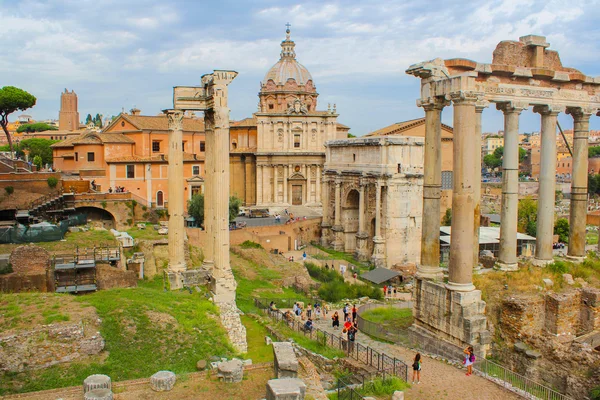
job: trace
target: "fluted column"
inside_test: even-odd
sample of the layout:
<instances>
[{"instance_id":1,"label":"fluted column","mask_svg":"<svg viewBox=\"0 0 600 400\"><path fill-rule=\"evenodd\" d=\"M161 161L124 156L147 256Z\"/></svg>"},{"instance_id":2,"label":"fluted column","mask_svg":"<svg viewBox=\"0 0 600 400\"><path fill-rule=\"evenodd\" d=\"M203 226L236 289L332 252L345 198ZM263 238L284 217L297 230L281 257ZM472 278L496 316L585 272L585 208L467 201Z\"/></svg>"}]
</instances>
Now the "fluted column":
<instances>
[{"instance_id":1,"label":"fluted column","mask_svg":"<svg viewBox=\"0 0 600 400\"><path fill-rule=\"evenodd\" d=\"M257 175L256 196L256 201L257 205L262 205L263 201L262 191L263 183L263 166L257 164L257 170L256 177Z\"/></svg>"},{"instance_id":2,"label":"fluted column","mask_svg":"<svg viewBox=\"0 0 600 400\"><path fill-rule=\"evenodd\" d=\"M560 111L551 106L535 106L533 111L541 114L541 150L537 217L536 246L535 257L533 261L534 265L543 266L553 262L553 246L555 193L556 165L556 130L557 116Z\"/></svg>"},{"instance_id":3,"label":"fluted column","mask_svg":"<svg viewBox=\"0 0 600 400\"><path fill-rule=\"evenodd\" d=\"M373 238L373 252L371 260L375 266L380 267L385 267L385 239L381 235L381 200L382 182L378 179L375 186L376 192L375 221L375 234Z\"/></svg>"},{"instance_id":4,"label":"fluted column","mask_svg":"<svg viewBox=\"0 0 600 400\"><path fill-rule=\"evenodd\" d=\"M330 181L326 175L323 178L324 192L322 205L323 207L323 214L321 228L321 245L326 246L329 244L330 238L331 223L330 220L331 216L330 203Z\"/></svg>"},{"instance_id":5,"label":"fluted column","mask_svg":"<svg viewBox=\"0 0 600 400\"><path fill-rule=\"evenodd\" d=\"M320 204L322 204L321 195L321 173L322 173L320 164L319 166L318 164L316 167L316 189L315 187L316 196L315 203Z\"/></svg>"},{"instance_id":6,"label":"fluted column","mask_svg":"<svg viewBox=\"0 0 600 400\"><path fill-rule=\"evenodd\" d=\"M283 168L284 177L283 180L283 203L287 204L288 202L288 195L287 191L289 171L288 165L284 165Z\"/></svg>"},{"instance_id":7,"label":"fluted column","mask_svg":"<svg viewBox=\"0 0 600 400\"><path fill-rule=\"evenodd\" d=\"M517 230L518 208L518 173L519 155L518 144L519 122L519 116L523 109L528 108L526 104L509 103L497 103L497 109L503 111L505 119L504 128L504 145L502 187L501 222L500 231L500 247L497 266L500 270L511 271L518 269L517 258Z\"/></svg>"},{"instance_id":8,"label":"fluted column","mask_svg":"<svg viewBox=\"0 0 600 400\"><path fill-rule=\"evenodd\" d=\"M451 93L454 109L453 169L452 224L448 282L446 286L449 290L464 291L470 291L475 289L472 280L474 262L473 258L474 234L474 184L475 176L472 157L474 137L476 133L476 112L475 107L477 98L473 93L467 92Z\"/></svg>"},{"instance_id":9,"label":"fluted column","mask_svg":"<svg viewBox=\"0 0 600 400\"><path fill-rule=\"evenodd\" d=\"M582 261L586 254L585 248L586 240L586 227L588 191L587 183L588 171L588 151L589 119L593 110L581 108L573 108L566 111L574 118L574 132L571 197L570 208L570 217L568 253L569 258L576 261Z\"/></svg>"},{"instance_id":10,"label":"fluted column","mask_svg":"<svg viewBox=\"0 0 600 400\"><path fill-rule=\"evenodd\" d=\"M473 247L474 268L476 271L480 269L479 264L479 236L481 212L480 206L481 196L481 168L482 156L481 152L482 136L482 114L484 109L488 107L487 102L478 102L475 107L476 115L475 135L473 141L474 151L473 156L475 177L473 190L474 194L474 233L473 231L475 245Z\"/></svg>"},{"instance_id":11,"label":"fluted column","mask_svg":"<svg viewBox=\"0 0 600 400\"><path fill-rule=\"evenodd\" d=\"M212 225L214 222L214 210L212 207L215 190L214 177L215 168L214 165L215 154L213 150L215 145L214 142L214 119L211 114L207 125L207 120L205 117L205 166L204 199L204 228L206 232L205 239L205 245L203 249L204 260L202 266L203 268L212 272L214 265L214 229Z\"/></svg>"},{"instance_id":12,"label":"fluted column","mask_svg":"<svg viewBox=\"0 0 600 400\"><path fill-rule=\"evenodd\" d=\"M368 259L367 248L368 233L365 230L365 192L366 180L361 178L359 188L359 214L358 231L356 235L356 250L355 254L356 258L360 261L365 261Z\"/></svg>"},{"instance_id":13,"label":"fluted column","mask_svg":"<svg viewBox=\"0 0 600 400\"><path fill-rule=\"evenodd\" d=\"M334 204L335 206L334 225L332 229L334 236L333 246L335 250L342 251L344 247L343 234L343 228L341 224L341 185L342 183L340 178L336 178L335 183L335 200Z\"/></svg>"},{"instance_id":14,"label":"fluted column","mask_svg":"<svg viewBox=\"0 0 600 400\"><path fill-rule=\"evenodd\" d=\"M274 165L273 168L273 203L276 204L279 202L278 199L278 165Z\"/></svg>"},{"instance_id":15,"label":"fluted column","mask_svg":"<svg viewBox=\"0 0 600 400\"><path fill-rule=\"evenodd\" d=\"M168 239L169 261L168 268L169 272L179 273L186 270L185 251L184 197L184 187L181 178L183 175L183 152L182 148L183 138L182 130L183 120L183 112L179 110L166 110L165 113L167 115L169 131L168 172L169 184L168 182L169 194L168 200L169 216L168 228L169 230Z\"/></svg>"},{"instance_id":16,"label":"fluted column","mask_svg":"<svg viewBox=\"0 0 600 400\"><path fill-rule=\"evenodd\" d=\"M439 239L440 235L441 181L441 114L443 107L448 103L443 99L436 99L430 103L421 104L425 110L425 144L424 167L423 200L421 251L421 261L417 268L417 277L440 280L444 277L439 265L440 257L440 248Z\"/></svg>"}]
</instances>

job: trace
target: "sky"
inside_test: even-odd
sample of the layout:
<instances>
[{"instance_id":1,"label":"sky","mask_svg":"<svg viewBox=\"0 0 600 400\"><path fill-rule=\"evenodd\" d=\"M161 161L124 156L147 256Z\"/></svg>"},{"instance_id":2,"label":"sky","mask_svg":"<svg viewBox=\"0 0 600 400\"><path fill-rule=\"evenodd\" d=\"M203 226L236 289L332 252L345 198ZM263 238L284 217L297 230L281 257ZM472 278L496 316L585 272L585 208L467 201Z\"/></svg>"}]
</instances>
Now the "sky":
<instances>
[{"instance_id":1,"label":"sky","mask_svg":"<svg viewBox=\"0 0 600 400\"><path fill-rule=\"evenodd\" d=\"M37 105L26 112L36 119L58 119L61 91L67 88L78 93L80 118L84 120L87 114L115 115L137 106L144 115L156 115L163 109L172 107L172 86L200 84L200 76L215 69L234 69L240 74L230 86L229 101L232 120L248 117L257 110L259 83L271 66L278 61L286 23L290 23L298 61L311 72L319 94L319 109L326 109L328 103L336 104L340 122L349 126L355 135L362 135L393 123L424 116L424 111L416 106L415 100L419 95L419 79L405 74L405 70L412 64L435 58L464 58L490 63L495 45L502 40L517 40L522 35L533 34L546 36L551 49L559 51L563 65L578 69L590 76L600 76L600 32L597 21L600 16L600 0L538 0L354 1L251 1L87 0L26 1L0 0L0 86L18 86L37 96ZM483 132L493 132L503 129L502 113L492 108L483 113ZM521 132L539 131L540 116L529 111L521 115ZM572 129L572 117L561 114L559 120L564 129ZM452 125L451 109L443 112L443 122ZM592 117L591 129L600 129L600 118Z\"/></svg>"}]
</instances>

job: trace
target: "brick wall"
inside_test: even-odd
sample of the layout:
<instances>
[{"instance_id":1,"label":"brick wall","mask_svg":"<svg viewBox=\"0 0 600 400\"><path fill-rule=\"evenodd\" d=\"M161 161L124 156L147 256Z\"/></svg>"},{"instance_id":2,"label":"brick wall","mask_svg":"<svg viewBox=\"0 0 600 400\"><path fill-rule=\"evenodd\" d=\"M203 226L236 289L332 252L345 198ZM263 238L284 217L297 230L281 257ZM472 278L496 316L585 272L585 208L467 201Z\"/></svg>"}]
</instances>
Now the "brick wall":
<instances>
[{"instance_id":1,"label":"brick wall","mask_svg":"<svg viewBox=\"0 0 600 400\"><path fill-rule=\"evenodd\" d=\"M12 251L9 261L12 266L14 273L21 275L34 274L44 274L49 266L51 257L48 251L36 245L26 245L18 247Z\"/></svg>"},{"instance_id":2,"label":"brick wall","mask_svg":"<svg viewBox=\"0 0 600 400\"><path fill-rule=\"evenodd\" d=\"M573 340L578 330L580 318L581 291L573 291L564 293L551 293L546 295L545 300L545 328L546 332L555 335L564 340Z\"/></svg>"},{"instance_id":3,"label":"brick wall","mask_svg":"<svg viewBox=\"0 0 600 400\"><path fill-rule=\"evenodd\" d=\"M507 341L515 343L523 338L541 334L543 324L543 320L542 316L544 312L544 299L537 296L512 296L503 300L501 307L500 321L503 336Z\"/></svg>"}]
</instances>

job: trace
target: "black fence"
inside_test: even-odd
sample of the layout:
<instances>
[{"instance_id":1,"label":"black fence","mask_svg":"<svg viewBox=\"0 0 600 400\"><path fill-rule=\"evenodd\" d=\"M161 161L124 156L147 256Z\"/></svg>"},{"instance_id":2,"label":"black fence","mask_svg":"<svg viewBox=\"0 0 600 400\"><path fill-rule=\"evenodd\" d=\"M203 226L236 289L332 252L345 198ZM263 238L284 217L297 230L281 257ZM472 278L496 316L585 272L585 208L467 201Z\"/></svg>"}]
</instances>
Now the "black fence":
<instances>
[{"instance_id":1,"label":"black fence","mask_svg":"<svg viewBox=\"0 0 600 400\"><path fill-rule=\"evenodd\" d=\"M315 327L311 329L305 329L304 323L296 319L290 311L286 315L279 310L270 309L268 305L259 299L255 299L255 305L262 311L270 317L278 322L282 322L288 325L292 329L302 333L311 339L319 342L326 346L341 350L345 353L347 357L352 358L366 365L377 369L378 372L396 376L405 381L408 381L408 366L403 361L380 352L356 342L345 340L341 337L327 332Z\"/></svg>"},{"instance_id":2,"label":"black fence","mask_svg":"<svg viewBox=\"0 0 600 400\"><path fill-rule=\"evenodd\" d=\"M408 301L403 302L393 303L389 305L376 303L372 303L361 306L357 311L357 326L360 331L378 339L384 340L395 343L407 345L411 344L408 332L408 328L399 328L377 323L365 319L360 315L365 312L372 309L390 307L403 309L404 308L408 308L412 309L412 302Z\"/></svg>"}]
</instances>

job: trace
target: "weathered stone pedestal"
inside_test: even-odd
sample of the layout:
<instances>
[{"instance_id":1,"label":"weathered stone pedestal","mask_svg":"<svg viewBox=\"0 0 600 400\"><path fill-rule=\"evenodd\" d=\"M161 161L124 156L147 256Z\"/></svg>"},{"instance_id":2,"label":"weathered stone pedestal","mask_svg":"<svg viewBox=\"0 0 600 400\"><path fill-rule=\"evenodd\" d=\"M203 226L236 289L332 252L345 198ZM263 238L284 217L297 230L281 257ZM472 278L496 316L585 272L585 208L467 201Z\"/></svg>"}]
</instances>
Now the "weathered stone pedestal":
<instances>
[{"instance_id":1,"label":"weathered stone pedestal","mask_svg":"<svg viewBox=\"0 0 600 400\"><path fill-rule=\"evenodd\" d=\"M277 378L298 378L298 367L299 363L291 343L287 342L274 342L273 344L274 362L275 374Z\"/></svg>"},{"instance_id":2,"label":"weathered stone pedestal","mask_svg":"<svg viewBox=\"0 0 600 400\"><path fill-rule=\"evenodd\" d=\"M110 389L102 388L97 388L99 389L94 389L84 394L84 400L113 400L113 394Z\"/></svg>"},{"instance_id":3,"label":"weathered stone pedestal","mask_svg":"<svg viewBox=\"0 0 600 400\"><path fill-rule=\"evenodd\" d=\"M491 340L490 333L487 329L487 320L485 314L486 303L481 300L481 291L477 290L467 291L457 291L449 290L444 284L416 278L413 306L415 321L410 330L410 335L413 342L418 344L423 350L441 355L448 358L457 360L463 358L463 351L466 346L471 345L478 356L482 357L487 353Z\"/></svg>"},{"instance_id":4,"label":"weathered stone pedestal","mask_svg":"<svg viewBox=\"0 0 600 400\"><path fill-rule=\"evenodd\" d=\"M152 390L157 391L168 391L172 390L176 381L176 376L173 372L169 371L159 371L150 377L150 382Z\"/></svg>"},{"instance_id":5,"label":"weathered stone pedestal","mask_svg":"<svg viewBox=\"0 0 600 400\"><path fill-rule=\"evenodd\" d=\"M494 268L501 271L505 271L509 272L514 271L518 271L518 263L505 263L498 261L495 266Z\"/></svg>"},{"instance_id":6,"label":"weathered stone pedestal","mask_svg":"<svg viewBox=\"0 0 600 400\"><path fill-rule=\"evenodd\" d=\"M243 365L242 361L233 359L229 361L223 362L219 364L217 369L218 371L217 376L225 382L230 383L234 383L243 381Z\"/></svg>"},{"instance_id":7,"label":"weathered stone pedestal","mask_svg":"<svg viewBox=\"0 0 600 400\"><path fill-rule=\"evenodd\" d=\"M374 246L373 249L373 253L371 259L372 263L377 267L385 267L385 255L384 251L385 245L385 239L379 236L375 236L373 239Z\"/></svg>"},{"instance_id":8,"label":"weathered stone pedestal","mask_svg":"<svg viewBox=\"0 0 600 400\"><path fill-rule=\"evenodd\" d=\"M321 245L325 247L329 246L330 237L331 233L331 224L323 223L321 226L321 236L320 241Z\"/></svg>"},{"instance_id":9,"label":"weathered stone pedestal","mask_svg":"<svg viewBox=\"0 0 600 400\"><path fill-rule=\"evenodd\" d=\"M343 228L341 225L336 225L331 228L331 229L333 233L333 241L332 246L334 250L339 251L344 251Z\"/></svg>"},{"instance_id":10,"label":"weathered stone pedestal","mask_svg":"<svg viewBox=\"0 0 600 400\"><path fill-rule=\"evenodd\" d=\"M266 400L302 400L305 398L306 388L306 384L301 380L297 378L285 378L283 379L275 379L267 381L267 391Z\"/></svg>"},{"instance_id":11,"label":"weathered stone pedestal","mask_svg":"<svg viewBox=\"0 0 600 400\"><path fill-rule=\"evenodd\" d=\"M356 247L355 256L357 260L362 261L368 261L369 257L368 252L367 245L369 237L368 233L364 232L360 232L356 234Z\"/></svg>"},{"instance_id":12,"label":"weathered stone pedestal","mask_svg":"<svg viewBox=\"0 0 600 400\"><path fill-rule=\"evenodd\" d=\"M111 379L109 376L101 374L96 374L88 376L83 383L84 394L95 389L106 389L111 390Z\"/></svg>"}]
</instances>

